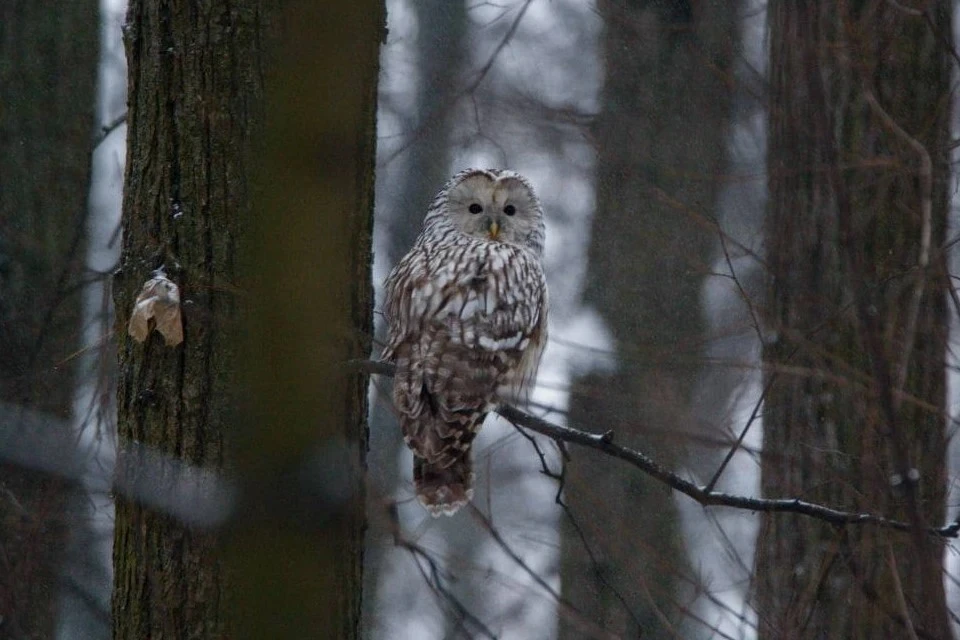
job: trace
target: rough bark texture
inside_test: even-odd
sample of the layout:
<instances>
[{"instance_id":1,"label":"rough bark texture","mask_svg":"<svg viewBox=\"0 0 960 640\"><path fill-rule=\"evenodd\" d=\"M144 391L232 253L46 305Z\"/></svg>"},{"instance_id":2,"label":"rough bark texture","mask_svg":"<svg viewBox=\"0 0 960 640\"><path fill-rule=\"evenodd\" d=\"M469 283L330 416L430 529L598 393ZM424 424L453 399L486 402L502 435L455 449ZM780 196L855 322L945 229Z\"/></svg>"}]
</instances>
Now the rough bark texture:
<instances>
[{"instance_id":1,"label":"rough bark texture","mask_svg":"<svg viewBox=\"0 0 960 640\"><path fill-rule=\"evenodd\" d=\"M948 62L952 3L946 0L927 3L927 20L891 3L779 0L770 4L771 87L769 152L770 207L766 242L772 281L767 318L776 338L764 347L765 381L773 383L765 403L762 489L766 496L795 496L851 510L865 510L931 526L943 523L946 481L945 357L948 333L946 264L942 248L948 212L948 155L951 94ZM909 624L920 638L950 638L941 571L943 545L932 537L892 533L867 527L838 530L807 519L778 515L767 517L758 542L756 596L762 638L910 638ZM925 202L931 213L931 267L918 270ZM903 397L894 392L904 357L909 365ZM925 285L918 305L913 301L918 281ZM910 482L907 469L919 471L918 481ZM930 157L930 171L924 171L924 153ZM907 328L916 312L915 333Z\"/></svg>"},{"instance_id":2,"label":"rough bark texture","mask_svg":"<svg viewBox=\"0 0 960 640\"><path fill-rule=\"evenodd\" d=\"M42 411L55 418L50 429L70 424L75 369L69 359L80 343L80 298L75 284L81 279L95 99L96 68L98 55L98 10L95 2L74 2L52 11L45 3L17 0L0 3L0 153L0 400L25 409ZM68 531L63 516L68 486L48 475L0 464L0 638L47 638L53 635L60 584L57 578ZM18 417L4 416L4 427L17 430ZM49 440L70 441L67 430Z\"/></svg>"},{"instance_id":3,"label":"rough bark texture","mask_svg":"<svg viewBox=\"0 0 960 640\"><path fill-rule=\"evenodd\" d=\"M121 450L134 441L208 469L222 470L229 431L236 365L234 325L238 315L238 254L245 221L250 219L251 142L261 123L263 18L258 0L204 0L185 4L166 0L132 0L125 35L129 71L127 160L123 203L124 247L115 289L119 359L118 430ZM192 531L169 516L117 496L114 555L115 587L113 601L114 637L133 639L212 638L228 636L229 623L223 562L214 534ZM185 342L171 349L156 332L143 345L127 337L126 328L137 292L155 269L162 268L181 289ZM135 467L121 472L136 474Z\"/></svg>"},{"instance_id":4,"label":"rough bark texture","mask_svg":"<svg viewBox=\"0 0 960 640\"><path fill-rule=\"evenodd\" d=\"M368 380L349 361L369 358L372 330L371 244L376 130L375 123L379 46L385 24L382 0L330 3L303 0L284 4L279 27L282 38L268 73L266 145L259 170L249 278L251 309L245 370L251 394L237 461L247 500L240 524L231 541L231 566L237 577L237 637L359 639L365 517L364 479Z\"/></svg>"},{"instance_id":5,"label":"rough bark texture","mask_svg":"<svg viewBox=\"0 0 960 640\"><path fill-rule=\"evenodd\" d=\"M731 94L726 84L738 44L737 3L727 2L675 2L600 2L605 28L602 45L607 72L595 132L598 146L597 205L590 244L585 301L599 311L614 336L618 364L614 374L593 374L575 381L570 417L572 424L614 429L618 440L656 453L661 460L682 461L683 431L692 423L690 403L699 373L704 325L700 299L704 274L710 270L715 238L697 216L714 215L724 164ZM670 637L682 623L682 576L686 567L676 512L669 489L584 451L569 464L566 498L601 562L595 566L586 553L577 531L568 525L564 533L562 580L565 597L608 630L626 637ZM563 638L579 637L576 629L560 625ZM607 581L626 599L622 603Z\"/></svg>"}]
</instances>

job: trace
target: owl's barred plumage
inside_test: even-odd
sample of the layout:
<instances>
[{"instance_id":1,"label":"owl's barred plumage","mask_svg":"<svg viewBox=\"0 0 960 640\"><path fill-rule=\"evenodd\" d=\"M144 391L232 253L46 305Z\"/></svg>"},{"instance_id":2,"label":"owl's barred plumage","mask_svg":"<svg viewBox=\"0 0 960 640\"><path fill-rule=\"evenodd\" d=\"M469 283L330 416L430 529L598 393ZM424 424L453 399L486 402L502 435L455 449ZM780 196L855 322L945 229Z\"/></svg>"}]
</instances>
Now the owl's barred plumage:
<instances>
[{"instance_id":1,"label":"owl's barred plumage","mask_svg":"<svg viewBox=\"0 0 960 640\"><path fill-rule=\"evenodd\" d=\"M439 192L425 218L424 228L410 252L397 264L385 283L389 338L382 359L396 363L393 396L406 442L414 454L414 480L418 499L434 515L452 515L473 497L473 476L470 447L487 414L502 400L527 392L537 370L547 337L547 291L542 265L544 228L543 211L529 181L513 171L468 169L455 175Z\"/></svg>"}]
</instances>

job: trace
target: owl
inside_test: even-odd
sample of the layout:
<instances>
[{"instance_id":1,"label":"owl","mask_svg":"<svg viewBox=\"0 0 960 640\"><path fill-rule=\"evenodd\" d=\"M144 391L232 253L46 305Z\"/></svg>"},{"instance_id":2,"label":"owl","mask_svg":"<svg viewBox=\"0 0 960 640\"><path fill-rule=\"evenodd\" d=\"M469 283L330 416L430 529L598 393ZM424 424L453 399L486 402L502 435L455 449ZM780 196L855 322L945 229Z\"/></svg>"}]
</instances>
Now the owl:
<instances>
[{"instance_id":1,"label":"owl","mask_svg":"<svg viewBox=\"0 0 960 640\"><path fill-rule=\"evenodd\" d=\"M548 297L542 262L545 235L544 214L530 182L514 171L469 169L456 174L440 191L426 214L422 231L411 250L398 263L385 282L386 298L384 309L389 328L388 342L381 358L395 364L393 396L405 441L414 454L414 481L417 498L433 516L452 515L473 497L471 446L488 413L502 401L520 398L530 390L547 338Z\"/></svg>"}]
</instances>

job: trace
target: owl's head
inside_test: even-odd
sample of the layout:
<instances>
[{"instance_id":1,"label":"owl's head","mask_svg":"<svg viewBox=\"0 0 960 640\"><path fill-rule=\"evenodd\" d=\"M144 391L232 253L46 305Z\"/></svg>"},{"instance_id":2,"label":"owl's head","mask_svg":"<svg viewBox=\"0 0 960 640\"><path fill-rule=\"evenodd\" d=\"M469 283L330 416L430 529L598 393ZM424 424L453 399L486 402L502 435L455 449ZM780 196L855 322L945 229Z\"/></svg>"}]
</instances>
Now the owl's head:
<instances>
[{"instance_id":1,"label":"owl's head","mask_svg":"<svg viewBox=\"0 0 960 640\"><path fill-rule=\"evenodd\" d=\"M481 239L517 245L531 250L538 256L542 255L545 231L543 210L532 186L526 178L513 171L496 169L490 170L469 169L456 174L438 194L424 224L438 223L451 226L461 233Z\"/></svg>"}]
</instances>

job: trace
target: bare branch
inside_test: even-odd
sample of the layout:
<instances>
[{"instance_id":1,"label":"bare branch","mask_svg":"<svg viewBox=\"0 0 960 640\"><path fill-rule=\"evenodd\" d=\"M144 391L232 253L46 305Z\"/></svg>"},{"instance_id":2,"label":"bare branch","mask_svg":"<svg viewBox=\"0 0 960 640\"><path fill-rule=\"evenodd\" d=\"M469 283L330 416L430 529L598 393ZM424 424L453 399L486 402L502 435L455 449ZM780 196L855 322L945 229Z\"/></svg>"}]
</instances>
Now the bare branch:
<instances>
[{"instance_id":1,"label":"bare branch","mask_svg":"<svg viewBox=\"0 0 960 640\"><path fill-rule=\"evenodd\" d=\"M93 139L92 144L93 149L96 150L110 135L127 121L127 114L125 112L113 120L103 125L96 135Z\"/></svg>"},{"instance_id":2,"label":"bare branch","mask_svg":"<svg viewBox=\"0 0 960 640\"><path fill-rule=\"evenodd\" d=\"M426 549L403 536L401 532L396 504L391 504L389 511L389 515L393 531L395 545L408 551L411 555L417 568L427 585L436 595L441 608L449 609L449 613L457 620L473 625L480 633L492 640L497 640L498 636L491 630L460 601L446 586L450 578L445 576L440 564ZM421 559L427 564L426 568L421 563Z\"/></svg>"},{"instance_id":3,"label":"bare branch","mask_svg":"<svg viewBox=\"0 0 960 640\"><path fill-rule=\"evenodd\" d=\"M453 108L459 99L465 96L472 96L489 74L501 53L512 40L533 0L525 0L505 34L483 66L478 70L469 84L465 86L462 92L446 104L440 106L427 116L419 126L411 134L407 141L402 144L383 159L377 163L381 166L388 165L408 149L414 141L418 139L426 127L434 125L437 119Z\"/></svg>"},{"instance_id":4,"label":"bare branch","mask_svg":"<svg viewBox=\"0 0 960 640\"><path fill-rule=\"evenodd\" d=\"M642 452L614 443L614 432L610 429L601 435L554 424L525 412L511 405L503 404L495 411L510 422L549 437L556 441L578 445L599 451L624 461L704 506L722 506L758 512L779 513L793 513L814 518L836 526L859 525L873 525L894 530L907 532L916 530L912 524L874 514L846 511L794 498L756 498L713 491L697 485L670 471ZM392 376L394 371L393 364L373 361L350 361L352 365L371 373ZM957 538L960 531L960 518L949 524L938 528L924 528L928 534L941 537Z\"/></svg>"},{"instance_id":5,"label":"bare branch","mask_svg":"<svg viewBox=\"0 0 960 640\"><path fill-rule=\"evenodd\" d=\"M723 472L735 454L741 447L744 440L751 427L757 422L760 414L760 409L767 395L775 382L777 374L773 372L768 380L754 406L752 412L734 444L727 453L714 474L704 489L708 493L712 492Z\"/></svg>"}]
</instances>

